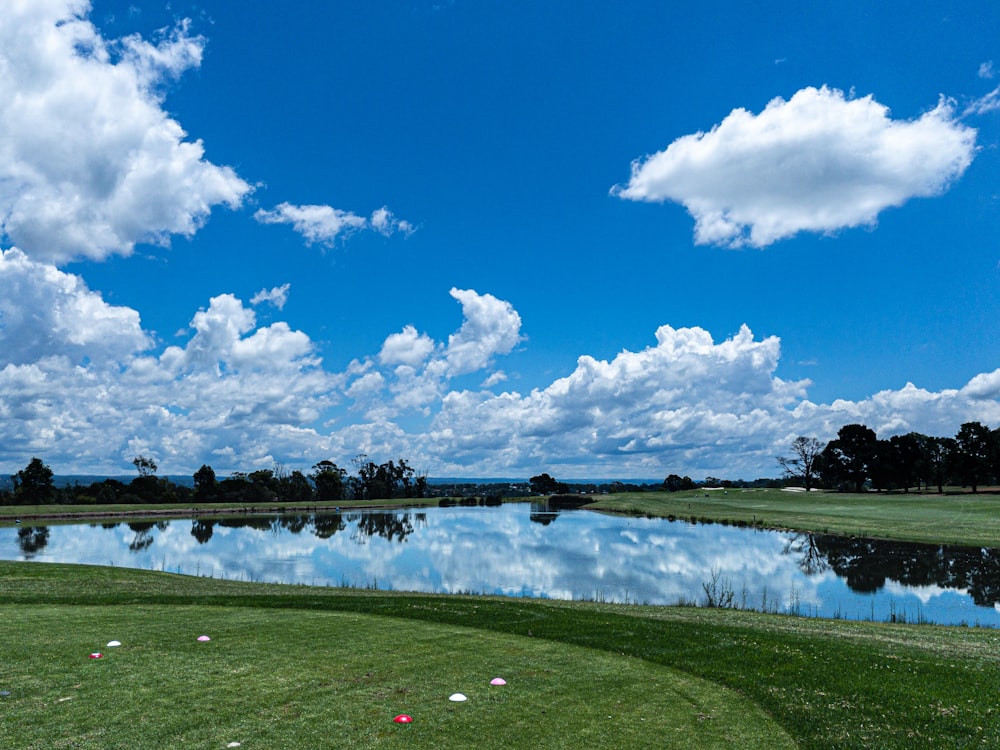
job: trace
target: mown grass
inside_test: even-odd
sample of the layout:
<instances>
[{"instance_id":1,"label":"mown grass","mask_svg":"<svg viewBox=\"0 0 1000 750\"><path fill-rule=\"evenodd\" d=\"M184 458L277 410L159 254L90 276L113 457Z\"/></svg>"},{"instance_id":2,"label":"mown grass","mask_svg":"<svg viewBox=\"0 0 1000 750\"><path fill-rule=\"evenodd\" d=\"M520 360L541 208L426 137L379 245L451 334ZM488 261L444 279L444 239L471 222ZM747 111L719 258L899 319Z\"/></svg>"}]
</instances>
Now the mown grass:
<instances>
[{"instance_id":1,"label":"mown grass","mask_svg":"<svg viewBox=\"0 0 1000 750\"><path fill-rule=\"evenodd\" d=\"M787 492L779 490L732 489L724 492L720 490L679 492L624 493L597 497L587 508L611 512L735 523L845 535L964 546L1000 546L1000 495L961 493L950 494L884 493Z\"/></svg>"},{"instance_id":2,"label":"mown grass","mask_svg":"<svg viewBox=\"0 0 1000 750\"><path fill-rule=\"evenodd\" d=\"M1000 632L989 630L814 620L735 611L383 593L232 582L113 568L0 562L0 614L5 632L0 647L0 696L0 747L224 747L235 740L245 747L342 746L367 747L673 747L948 748L1000 746L1000 715L994 701L1000 674ZM414 715L414 724L401 728L390 721L397 711ZM451 704L446 697L456 690L470 696L468 703ZM495 674L510 680L500 692L487 685ZM124 642L119 651L103 648L111 637ZM100 661L85 658L95 648L108 654ZM203 630L214 638L207 644L194 641Z\"/></svg>"},{"instance_id":3,"label":"mown grass","mask_svg":"<svg viewBox=\"0 0 1000 750\"><path fill-rule=\"evenodd\" d=\"M248 748L349 747L467 748L472 747L651 747L664 735L675 736L687 747L792 747L790 740L751 703L713 684L655 664L580 647L460 627L352 613L190 605L97 606L46 605L37 607L0 607L8 632L19 643L35 640L31 649L3 647L0 674L10 684L0 742L6 748L90 747L95 748L187 747L222 748L235 741ZM413 725L400 727L391 720L401 712L413 716ZM490 686L491 677L503 673L508 686ZM464 704L448 700L458 690L469 698ZM110 636L122 641L121 648L104 647ZM98 662L87 658L93 648L104 653ZM195 640L201 632L212 633L208 644Z\"/></svg>"}]
</instances>

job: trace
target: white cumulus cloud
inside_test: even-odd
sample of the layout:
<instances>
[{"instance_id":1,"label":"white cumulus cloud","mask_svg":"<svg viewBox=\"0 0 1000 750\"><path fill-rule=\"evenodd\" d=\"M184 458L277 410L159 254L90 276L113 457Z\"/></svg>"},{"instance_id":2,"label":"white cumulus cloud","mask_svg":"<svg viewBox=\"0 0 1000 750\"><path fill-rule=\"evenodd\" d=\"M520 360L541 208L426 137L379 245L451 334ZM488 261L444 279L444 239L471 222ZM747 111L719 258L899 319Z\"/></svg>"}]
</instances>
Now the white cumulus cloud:
<instances>
[{"instance_id":1,"label":"white cumulus cloud","mask_svg":"<svg viewBox=\"0 0 1000 750\"><path fill-rule=\"evenodd\" d=\"M194 313L189 340L183 346L168 346L157 355L155 339L142 329L137 310L109 305L76 276L30 258L16 249L0 254L0 446L0 461L23 465L31 455L43 456L62 472L91 471L116 473L129 463L134 445L148 446L163 464L192 470L215 456L226 456L231 468L255 464L268 454L288 458L322 451L323 439L312 426L340 396L344 377L324 371L308 336L280 321L266 327L257 327L254 313L232 294L214 296L206 309Z\"/></svg>"},{"instance_id":2,"label":"white cumulus cloud","mask_svg":"<svg viewBox=\"0 0 1000 750\"><path fill-rule=\"evenodd\" d=\"M378 356L379 362L383 365L396 365L400 364L417 367L423 363L434 350L436 345L432 338L424 334L419 334L413 325L407 325L400 333L392 334L387 337Z\"/></svg>"},{"instance_id":3,"label":"white cumulus cloud","mask_svg":"<svg viewBox=\"0 0 1000 750\"><path fill-rule=\"evenodd\" d=\"M21 0L5 3L0 35L0 123L0 229L8 239L34 258L59 263L80 257L100 259L112 254L129 254L138 242L166 244L172 234L190 236L206 221L214 205L238 207L252 188L231 169L206 161L202 141L188 140L185 131L162 107L162 84L201 62L204 39L191 35L186 22L164 33L156 45L133 35L117 42L104 39L87 18L91 5L81 0Z\"/></svg>"},{"instance_id":4,"label":"white cumulus cloud","mask_svg":"<svg viewBox=\"0 0 1000 750\"><path fill-rule=\"evenodd\" d=\"M80 277L62 272L53 266L35 262L17 248L0 252L0 365L30 363L49 357L65 357L75 363L85 360L108 362L124 361L136 353L152 346L153 341L142 329L138 312L130 308L108 305L97 293L90 291Z\"/></svg>"},{"instance_id":5,"label":"white cumulus cloud","mask_svg":"<svg viewBox=\"0 0 1000 750\"><path fill-rule=\"evenodd\" d=\"M521 341L521 318L512 305L489 294L480 294L472 290L461 290L453 287L449 294L462 304L465 319L460 330L450 336L444 356L450 375L466 374L485 368L495 356L509 354Z\"/></svg>"},{"instance_id":6,"label":"white cumulus cloud","mask_svg":"<svg viewBox=\"0 0 1000 750\"><path fill-rule=\"evenodd\" d=\"M192 315L183 343L164 347L142 328L137 310L109 305L77 277L11 249L0 256L0 465L13 472L38 455L61 473L122 472L137 452L154 455L165 473L190 473L206 462L221 472L269 467L274 460L305 470L322 457L344 463L361 451L380 459L401 456L432 475L529 476L543 469L562 476L662 477L670 473L750 478L777 474L776 460L799 434L829 441L844 424L862 421L883 437L913 431L949 437L967 420L1000 427L1000 371L980 374L961 387L933 392L908 383L858 400L817 404L808 399L809 382L780 378L781 343L775 335L757 339L747 326L719 342L704 328L660 326L648 347L603 360L583 353L558 377L526 392L488 390L506 381L495 363L523 342L520 316L509 302L471 290L451 290L462 307L462 323L445 341L436 341L410 324L386 338L378 352L352 361L342 373L326 370L309 336L282 321L260 326L254 310L233 294L219 294ZM460 377L479 371L477 390L462 389Z\"/></svg>"},{"instance_id":7,"label":"white cumulus cloud","mask_svg":"<svg viewBox=\"0 0 1000 750\"><path fill-rule=\"evenodd\" d=\"M628 184L612 187L612 193L628 200L681 203L695 219L695 243L762 247L805 231L827 233L846 228L874 225L882 210L903 205L908 199L938 195L963 174L975 155L976 131L957 120L952 103L944 98L932 109L914 120L892 120L888 109L871 96L855 99L826 86L799 90L788 100L774 98L759 115L738 108L709 131L679 137L664 150L633 162Z\"/></svg>"}]
</instances>

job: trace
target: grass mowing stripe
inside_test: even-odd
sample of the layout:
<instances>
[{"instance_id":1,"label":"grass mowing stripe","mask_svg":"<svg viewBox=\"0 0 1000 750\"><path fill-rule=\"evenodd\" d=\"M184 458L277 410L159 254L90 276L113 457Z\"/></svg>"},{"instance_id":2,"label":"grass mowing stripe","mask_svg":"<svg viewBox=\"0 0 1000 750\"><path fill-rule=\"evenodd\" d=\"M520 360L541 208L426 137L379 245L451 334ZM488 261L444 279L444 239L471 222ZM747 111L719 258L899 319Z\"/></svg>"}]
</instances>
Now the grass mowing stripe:
<instances>
[{"instance_id":1,"label":"grass mowing stripe","mask_svg":"<svg viewBox=\"0 0 1000 750\"><path fill-rule=\"evenodd\" d=\"M752 703L707 681L643 661L573 646L458 627L367 615L237 607L8 605L0 607L6 635L0 650L0 684L8 685L11 695L3 699L0 746L7 748L102 748L171 747L220 748L237 740L243 747L266 748L334 746L358 748L577 747L792 748L793 742ZM391 717L404 711L415 718L411 726L395 726ZM451 703L447 697L458 690L469 696L466 703ZM488 684L497 673L509 681L503 688ZM112 636L123 644L113 650L103 645ZM195 640L201 632L212 633L210 643ZM104 652L100 661L86 658L95 649Z\"/></svg>"}]
</instances>

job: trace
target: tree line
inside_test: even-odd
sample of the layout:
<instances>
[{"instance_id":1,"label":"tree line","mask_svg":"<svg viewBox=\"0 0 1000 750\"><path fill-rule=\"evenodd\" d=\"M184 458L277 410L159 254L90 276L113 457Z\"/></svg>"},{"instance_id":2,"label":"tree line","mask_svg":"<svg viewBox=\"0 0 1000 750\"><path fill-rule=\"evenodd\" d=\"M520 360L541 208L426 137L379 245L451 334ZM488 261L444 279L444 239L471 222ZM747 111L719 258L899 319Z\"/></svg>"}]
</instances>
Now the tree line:
<instances>
[{"instance_id":1,"label":"tree line","mask_svg":"<svg viewBox=\"0 0 1000 750\"><path fill-rule=\"evenodd\" d=\"M777 462L784 470L786 478L800 484L807 490L819 488L861 492L869 488L878 491L904 491L936 488L940 494L946 485L968 487L974 493L984 486L1000 483L1000 429L991 429L979 422L963 423L954 437L934 437L915 432L879 439L874 430L862 424L849 424L842 427L835 438L824 445L815 438L800 436L793 441L790 456L778 457Z\"/></svg>"},{"instance_id":2,"label":"tree line","mask_svg":"<svg viewBox=\"0 0 1000 750\"><path fill-rule=\"evenodd\" d=\"M352 458L353 474L329 460L318 461L308 474L295 470L289 471L280 465L248 473L238 472L219 480L210 465L203 465L193 475L193 486L181 485L156 474L158 468L154 460L143 455L132 459L138 475L128 483L111 478L85 485L55 486L53 470L39 458L33 457L26 467L11 476L11 489L0 489L0 505L93 504L240 503L251 505L270 502L288 502L300 504L337 502L352 499L374 500L397 498L422 498L428 495L427 476L419 473L404 459L376 464L363 453Z\"/></svg>"}]
</instances>

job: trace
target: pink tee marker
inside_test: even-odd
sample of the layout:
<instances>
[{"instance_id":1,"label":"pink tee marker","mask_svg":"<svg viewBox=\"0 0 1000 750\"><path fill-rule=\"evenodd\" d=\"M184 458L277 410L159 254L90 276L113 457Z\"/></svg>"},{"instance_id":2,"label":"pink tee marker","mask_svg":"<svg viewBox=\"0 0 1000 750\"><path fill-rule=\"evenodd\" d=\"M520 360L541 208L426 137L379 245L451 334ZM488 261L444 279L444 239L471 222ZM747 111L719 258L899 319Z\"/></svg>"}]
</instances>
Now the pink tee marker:
<instances>
[{"instance_id":1,"label":"pink tee marker","mask_svg":"<svg viewBox=\"0 0 1000 750\"><path fill-rule=\"evenodd\" d=\"M89 658L94 659L98 659L102 658L103 654L98 652L94 652L89 654Z\"/></svg>"},{"instance_id":2,"label":"pink tee marker","mask_svg":"<svg viewBox=\"0 0 1000 750\"><path fill-rule=\"evenodd\" d=\"M498 677L491 680L490 684L496 686L502 686L507 684L503 678Z\"/></svg>"},{"instance_id":3,"label":"pink tee marker","mask_svg":"<svg viewBox=\"0 0 1000 750\"><path fill-rule=\"evenodd\" d=\"M393 722L400 724L408 724L414 722L411 716L403 714L394 717Z\"/></svg>"},{"instance_id":4,"label":"pink tee marker","mask_svg":"<svg viewBox=\"0 0 1000 750\"><path fill-rule=\"evenodd\" d=\"M205 635L201 635L196 639L200 642L207 642L211 640L210 636Z\"/></svg>"}]
</instances>

